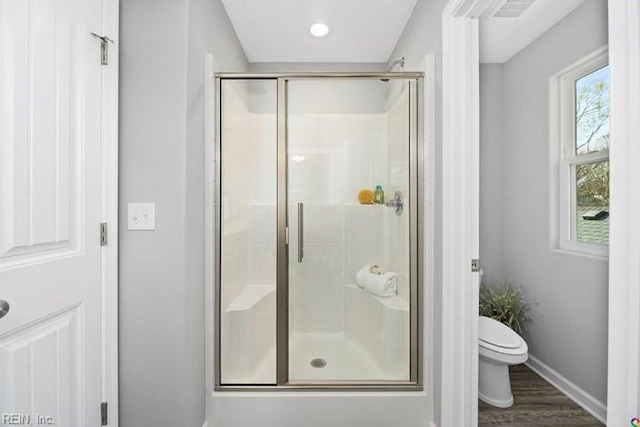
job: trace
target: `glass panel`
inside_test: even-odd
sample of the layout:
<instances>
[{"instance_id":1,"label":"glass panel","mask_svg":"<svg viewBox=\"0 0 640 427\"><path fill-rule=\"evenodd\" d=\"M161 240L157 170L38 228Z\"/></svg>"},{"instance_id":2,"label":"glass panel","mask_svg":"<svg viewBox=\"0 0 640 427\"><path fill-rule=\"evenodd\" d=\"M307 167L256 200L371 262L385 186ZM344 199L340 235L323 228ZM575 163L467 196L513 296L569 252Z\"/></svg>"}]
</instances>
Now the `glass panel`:
<instances>
[{"instance_id":1,"label":"glass panel","mask_svg":"<svg viewBox=\"0 0 640 427\"><path fill-rule=\"evenodd\" d=\"M221 120L221 281L221 384L276 384L276 300L275 296L276 274L276 197L277 101L276 80L221 80L222 115Z\"/></svg>"},{"instance_id":2,"label":"glass panel","mask_svg":"<svg viewBox=\"0 0 640 427\"><path fill-rule=\"evenodd\" d=\"M400 80L306 79L289 81L288 92L288 216L290 232L289 259L289 378L291 383L358 381L408 381L410 377L410 233L409 179L410 173L409 82ZM394 207L371 203L377 186L381 187L386 201L394 201L394 193L402 194L403 210L398 216Z\"/></svg>"},{"instance_id":3,"label":"glass panel","mask_svg":"<svg viewBox=\"0 0 640 427\"><path fill-rule=\"evenodd\" d=\"M575 150L578 155L609 149L609 67L608 65L575 81L575 107L576 115Z\"/></svg>"},{"instance_id":4,"label":"glass panel","mask_svg":"<svg viewBox=\"0 0 640 427\"><path fill-rule=\"evenodd\" d=\"M596 162L581 164L576 166L576 236L578 241L605 244L609 244L609 161Z\"/></svg>"}]
</instances>

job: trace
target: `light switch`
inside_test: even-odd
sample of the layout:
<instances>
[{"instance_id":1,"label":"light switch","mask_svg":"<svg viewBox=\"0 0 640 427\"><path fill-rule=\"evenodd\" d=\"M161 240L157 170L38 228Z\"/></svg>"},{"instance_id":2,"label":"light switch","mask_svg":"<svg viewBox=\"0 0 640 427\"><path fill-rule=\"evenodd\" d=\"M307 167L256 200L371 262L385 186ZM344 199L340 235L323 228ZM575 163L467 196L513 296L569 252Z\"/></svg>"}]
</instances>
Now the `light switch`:
<instances>
[{"instance_id":1,"label":"light switch","mask_svg":"<svg viewBox=\"0 0 640 427\"><path fill-rule=\"evenodd\" d=\"M155 203L128 203L128 230L155 230Z\"/></svg>"}]
</instances>

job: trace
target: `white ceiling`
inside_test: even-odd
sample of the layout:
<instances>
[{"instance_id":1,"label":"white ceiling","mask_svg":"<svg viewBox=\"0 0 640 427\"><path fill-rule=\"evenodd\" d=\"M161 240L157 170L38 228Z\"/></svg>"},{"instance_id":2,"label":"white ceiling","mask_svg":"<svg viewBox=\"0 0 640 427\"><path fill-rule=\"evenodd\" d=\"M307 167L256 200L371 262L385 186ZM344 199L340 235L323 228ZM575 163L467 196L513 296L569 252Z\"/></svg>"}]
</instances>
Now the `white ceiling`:
<instances>
[{"instance_id":1,"label":"white ceiling","mask_svg":"<svg viewBox=\"0 0 640 427\"><path fill-rule=\"evenodd\" d=\"M222 0L237 35L250 62L387 62L418 0ZM326 22L331 28L330 34L320 40L310 35L308 26L317 21Z\"/></svg>"},{"instance_id":2,"label":"white ceiling","mask_svg":"<svg viewBox=\"0 0 640 427\"><path fill-rule=\"evenodd\" d=\"M518 18L488 18L480 21L480 62L485 63L504 63L525 47L536 39L580 5L585 0L535 0Z\"/></svg>"},{"instance_id":3,"label":"white ceiling","mask_svg":"<svg viewBox=\"0 0 640 427\"><path fill-rule=\"evenodd\" d=\"M222 0L237 35L250 62L359 62L382 63L394 61L390 56L410 17L417 0ZM571 12L586 0L536 0L518 18L490 18L480 20L480 59L482 63L504 63ZM327 37L319 39L309 35L309 25L322 20L331 26L331 32Z\"/></svg>"}]
</instances>

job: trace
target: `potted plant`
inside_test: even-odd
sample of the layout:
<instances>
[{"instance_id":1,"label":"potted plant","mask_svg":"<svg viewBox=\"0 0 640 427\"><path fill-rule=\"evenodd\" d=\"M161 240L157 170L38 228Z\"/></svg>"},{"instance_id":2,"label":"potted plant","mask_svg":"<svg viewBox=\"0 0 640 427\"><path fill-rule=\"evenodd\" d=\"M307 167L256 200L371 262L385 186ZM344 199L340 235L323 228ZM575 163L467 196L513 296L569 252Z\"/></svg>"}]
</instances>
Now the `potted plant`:
<instances>
[{"instance_id":1,"label":"potted plant","mask_svg":"<svg viewBox=\"0 0 640 427\"><path fill-rule=\"evenodd\" d=\"M532 321L530 314L531 309L524 296L524 290L509 283L504 283L498 286L488 286L483 283L480 285L479 302L479 314L499 321L505 324L519 334L526 331L528 323Z\"/></svg>"}]
</instances>

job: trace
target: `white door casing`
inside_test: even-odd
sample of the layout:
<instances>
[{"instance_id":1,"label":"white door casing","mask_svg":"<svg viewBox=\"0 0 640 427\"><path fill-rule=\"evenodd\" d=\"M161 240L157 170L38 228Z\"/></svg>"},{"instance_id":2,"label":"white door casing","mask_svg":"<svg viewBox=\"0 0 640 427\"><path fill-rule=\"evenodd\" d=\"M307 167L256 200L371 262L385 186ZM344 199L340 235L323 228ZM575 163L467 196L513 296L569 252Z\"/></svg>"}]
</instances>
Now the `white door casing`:
<instances>
[{"instance_id":1,"label":"white door casing","mask_svg":"<svg viewBox=\"0 0 640 427\"><path fill-rule=\"evenodd\" d=\"M100 245L99 233L103 209L103 97L100 41L91 36L91 32L101 34L103 25L103 4L101 0L0 0L0 299L8 301L11 307L8 314L0 320L0 416L15 415L34 424L49 420L60 426L100 426L100 403L103 398L103 251Z\"/></svg>"},{"instance_id":2,"label":"white door casing","mask_svg":"<svg viewBox=\"0 0 640 427\"><path fill-rule=\"evenodd\" d=\"M609 263L608 372L607 408L607 426L633 425L630 420L640 417L640 322L638 315L640 300L640 224L636 218L640 202L637 189L640 185L640 147L638 143L640 136L640 81L638 77L640 70L640 0L609 0L608 5L609 33L609 59L611 74L611 114L610 185L611 199L610 208L613 213L610 229Z\"/></svg>"},{"instance_id":3,"label":"white door casing","mask_svg":"<svg viewBox=\"0 0 640 427\"><path fill-rule=\"evenodd\" d=\"M478 315L479 273L472 271L472 259L479 258L479 68L478 20L470 18L477 16L473 10L489 2L478 4L475 0L451 0L443 14L443 249L442 318L443 332L442 353L441 426L477 426L478 350Z\"/></svg>"}]
</instances>

